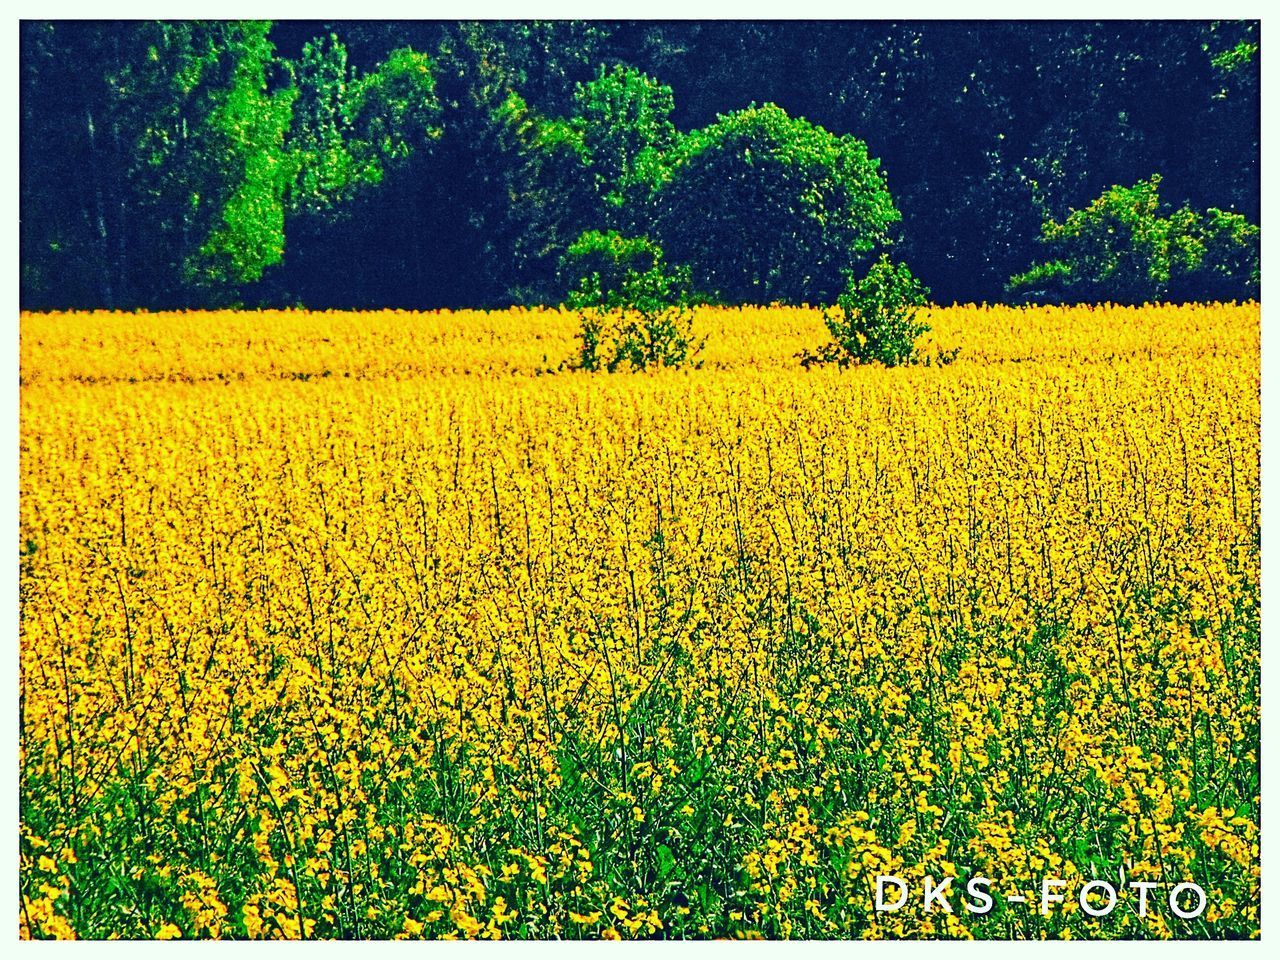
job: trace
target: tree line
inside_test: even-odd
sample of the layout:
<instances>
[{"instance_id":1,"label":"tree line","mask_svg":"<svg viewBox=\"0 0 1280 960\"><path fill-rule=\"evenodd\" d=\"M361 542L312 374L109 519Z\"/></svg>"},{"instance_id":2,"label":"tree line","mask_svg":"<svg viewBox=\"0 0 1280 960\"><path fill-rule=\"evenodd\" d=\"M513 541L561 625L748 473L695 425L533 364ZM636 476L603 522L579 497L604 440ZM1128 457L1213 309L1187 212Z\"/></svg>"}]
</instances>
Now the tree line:
<instances>
[{"instance_id":1,"label":"tree line","mask_svg":"<svg viewBox=\"0 0 1280 960\"><path fill-rule=\"evenodd\" d=\"M1259 35L1255 22L381 22L25 22L21 26L21 304L28 309L305 305L310 308L485 307L561 302L580 282L572 252L593 236L653 251L684 272L698 300L834 304L851 277L890 252L928 283L937 301L1242 299L1258 293L1259 141Z\"/></svg>"}]
</instances>

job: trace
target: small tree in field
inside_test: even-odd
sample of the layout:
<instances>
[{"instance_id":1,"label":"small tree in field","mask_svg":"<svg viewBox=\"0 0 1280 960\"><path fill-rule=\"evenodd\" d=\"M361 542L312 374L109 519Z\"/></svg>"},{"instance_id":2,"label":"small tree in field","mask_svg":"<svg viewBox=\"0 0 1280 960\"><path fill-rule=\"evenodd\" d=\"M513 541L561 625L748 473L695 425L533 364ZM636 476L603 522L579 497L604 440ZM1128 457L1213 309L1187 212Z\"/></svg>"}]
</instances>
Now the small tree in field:
<instances>
[{"instance_id":1,"label":"small tree in field","mask_svg":"<svg viewBox=\"0 0 1280 960\"><path fill-rule=\"evenodd\" d=\"M833 341L816 352L800 354L805 367L815 363L836 363L843 367L852 364L880 363L886 366L897 366L920 362L915 341L931 328L916 319L917 309L926 304L929 291L903 263L894 264L885 253L869 270L863 279L857 280L850 273L844 294L838 297L836 309L824 311L824 319ZM940 357L945 362L954 356L944 354Z\"/></svg>"},{"instance_id":2,"label":"small tree in field","mask_svg":"<svg viewBox=\"0 0 1280 960\"><path fill-rule=\"evenodd\" d=\"M683 365L699 352L703 344L693 338L687 271L666 267L660 247L645 238L626 238L615 232L587 231L569 247L562 261L562 276L572 284L565 306L578 312L581 322L579 368L592 371L602 369L612 372L624 367L634 370Z\"/></svg>"}]
</instances>

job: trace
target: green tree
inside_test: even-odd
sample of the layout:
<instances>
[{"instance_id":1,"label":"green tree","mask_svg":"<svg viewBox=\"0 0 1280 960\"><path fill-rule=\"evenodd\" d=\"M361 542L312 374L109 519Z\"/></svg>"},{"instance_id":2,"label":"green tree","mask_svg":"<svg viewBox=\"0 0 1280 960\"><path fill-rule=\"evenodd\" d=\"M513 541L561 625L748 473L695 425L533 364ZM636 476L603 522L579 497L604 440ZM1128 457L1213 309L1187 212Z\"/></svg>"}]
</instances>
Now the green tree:
<instances>
[{"instance_id":1,"label":"green tree","mask_svg":"<svg viewBox=\"0 0 1280 960\"><path fill-rule=\"evenodd\" d=\"M1259 280L1258 259L1259 231L1241 215L1213 208L1201 214L1186 207L1164 214L1159 195L1161 176L1155 175L1130 187L1112 186L1083 209L1072 211L1063 221L1045 220L1041 239L1051 258L1010 279L1008 289L1026 299L1051 302L1107 300L1124 303L1140 303L1209 295L1224 300L1257 296Z\"/></svg>"},{"instance_id":2,"label":"green tree","mask_svg":"<svg viewBox=\"0 0 1280 960\"><path fill-rule=\"evenodd\" d=\"M506 289L511 301L527 303L558 303L564 286L558 280L559 261L570 245L589 225L601 222L601 206L592 189L581 130L565 119L545 116L530 107L523 97L513 91L496 114L516 144L505 175L509 199L507 210L511 246L509 254L514 282Z\"/></svg>"},{"instance_id":3,"label":"green tree","mask_svg":"<svg viewBox=\"0 0 1280 960\"><path fill-rule=\"evenodd\" d=\"M824 320L833 340L817 352L801 354L802 364L835 363L840 365L878 363L889 367L916 363L919 358L916 342L930 327L917 319L918 308L927 305L929 290L914 277L905 263L895 263L884 253L860 281L849 273L845 291L839 296L835 309L824 311ZM943 357L947 362L955 356L951 354Z\"/></svg>"},{"instance_id":4,"label":"green tree","mask_svg":"<svg viewBox=\"0 0 1280 960\"><path fill-rule=\"evenodd\" d=\"M308 41L291 69L297 96L287 148L296 172L287 195L287 263L282 275L275 278L277 298L320 306L366 306L392 303L398 289L417 284L429 259L424 245L429 238L425 229L400 229L398 221L413 214L420 189L416 180L441 134L434 61L409 47L396 49L372 70L361 73L349 67L346 46L333 35L327 40ZM354 275L332 271L334 257L360 265Z\"/></svg>"},{"instance_id":5,"label":"green tree","mask_svg":"<svg viewBox=\"0 0 1280 960\"><path fill-rule=\"evenodd\" d=\"M287 146L296 173L286 194L286 206L289 213L318 215L329 211L337 204L349 199L359 184L373 178L362 174L351 149L352 135L349 98L352 78L345 45L332 33L327 39L321 38L306 43L297 62L290 64L293 86L296 91Z\"/></svg>"},{"instance_id":6,"label":"green tree","mask_svg":"<svg viewBox=\"0 0 1280 960\"><path fill-rule=\"evenodd\" d=\"M139 38L141 55L126 63L113 81L127 102L135 159L127 175L137 199L137 211L150 233L154 283L152 301L162 305L209 304L234 298L240 287L259 279L266 268L280 261L284 250L284 193L294 174L283 145L295 91L288 88L269 93L267 73L274 66L274 49L268 38L269 22L164 22L144 25Z\"/></svg>"},{"instance_id":7,"label":"green tree","mask_svg":"<svg viewBox=\"0 0 1280 960\"><path fill-rule=\"evenodd\" d=\"M492 305L554 297L555 259L586 226L659 237L674 260L726 250L719 264L688 259L704 289L710 276L731 299L803 298L828 303L842 288L840 267L869 262L874 248L831 259L803 254L814 247L840 250L829 190L812 218L767 176L769 145L755 144L702 188L677 186L697 165L684 148L704 143L718 113L753 100L770 101L828 131L864 138L893 190L895 256L907 259L943 300L998 299L1008 278L1038 258L1042 222L1064 222L1078 202L1160 170L1162 195L1175 207L1205 212L1195 231L1218 268L1170 274L1167 297L1225 296L1249 234L1259 215L1260 27L1256 21L810 23L337 22L317 40L306 23L275 23L267 36L293 60L293 70L236 23L26 22L20 26L22 302L24 306L164 306L263 297L326 306ZM274 165L251 161L277 152L270 134L279 101L296 96L283 150L285 167L285 261L262 272L274 286L250 280L279 244L246 241L275 234ZM780 209L803 228L777 230L755 213ZM368 88L358 132L355 88L381 72L381 89ZM238 84L244 109L213 112ZM401 124L421 107L441 111L434 121ZM237 126L240 143L218 143L218 126ZM346 276L330 270L334 259L359 265ZM221 236L207 247L237 191ZM255 60L262 64L265 89L254 83ZM704 191L717 199L682 208Z\"/></svg>"},{"instance_id":8,"label":"green tree","mask_svg":"<svg viewBox=\"0 0 1280 960\"><path fill-rule=\"evenodd\" d=\"M689 265L695 285L721 300L734 303L827 302L841 290L843 272L863 261L875 248L890 241L890 228L900 219L883 178L864 143L850 136L837 136L772 104L724 115L713 125L681 137L659 177L654 203L658 232L673 261Z\"/></svg>"},{"instance_id":9,"label":"green tree","mask_svg":"<svg viewBox=\"0 0 1280 960\"><path fill-rule=\"evenodd\" d=\"M616 64L611 70L601 66L594 80L578 86L574 98L574 127L581 131L584 155L596 190L606 205L606 214L615 222L624 218L620 211L645 185L646 173L674 143L677 131L670 118L675 106L671 89L632 67Z\"/></svg>"},{"instance_id":10,"label":"green tree","mask_svg":"<svg viewBox=\"0 0 1280 960\"><path fill-rule=\"evenodd\" d=\"M344 108L352 133L352 150L361 179L379 183L385 166L404 160L418 152L427 152L440 135L441 110L436 91L435 65L428 55L409 48L396 49L376 70L360 77L352 83L349 97Z\"/></svg>"},{"instance_id":11,"label":"green tree","mask_svg":"<svg viewBox=\"0 0 1280 960\"><path fill-rule=\"evenodd\" d=\"M1186 257L1187 269L1174 276L1169 298L1180 301L1195 299L1219 301L1257 299L1260 294L1260 228L1240 213L1211 208L1202 215L1197 215L1188 228L1184 242L1190 251Z\"/></svg>"},{"instance_id":12,"label":"green tree","mask_svg":"<svg viewBox=\"0 0 1280 960\"><path fill-rule=\"evenodd\" d=\"M518 254L522 233L529 218L527 205L536 193L526 178L529 145L538 135L522 123L526 113L511 95L516 92L516 73L502 39L504 32L481 23L447 24L433 57L440 108L440 135L429 152L420 152L380 189L377 207L383 243L367 248L362 259L378 257L388 234L405 248L404 264L380 284L384 297L402 307L421 304L493 307L511 304L516 288L536 283ZM554 256L545 269L554 276Z\"/></svg>"}]
</instances>

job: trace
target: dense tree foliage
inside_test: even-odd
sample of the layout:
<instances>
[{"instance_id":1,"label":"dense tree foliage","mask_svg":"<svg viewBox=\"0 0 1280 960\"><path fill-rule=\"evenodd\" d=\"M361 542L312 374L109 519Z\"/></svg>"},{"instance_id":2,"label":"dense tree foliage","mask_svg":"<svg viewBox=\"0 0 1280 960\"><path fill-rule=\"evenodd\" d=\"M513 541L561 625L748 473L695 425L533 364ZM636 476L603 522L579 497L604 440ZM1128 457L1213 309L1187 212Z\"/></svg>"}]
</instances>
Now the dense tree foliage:
<instances>
[{"instance_id":1,"label":"dense tree foliage","mask_svg":"<svg viewBox=\"0 0 1280 960\"><path fill-rule=\"evenodd\" d=\"M1013 295L1113 299L1254 296L1259 195L1259 30L1254 22L483 22L28 22L21 24L21 297L24 308L283 304L427 307L558 301L568 293L557 266L584 230L653 236L701 294L730 301L834 301L847 277L891 250L943 300L997 300ZM1135 231L1128 246L1093 226L1104 223ZM1159 182L1160 206L1143 206L1144 186ZM1124 213L1126 196L1147 213Z\"/></svg>"},{"instance_id":2,"label":"dense tree foliage","mask_svg":"<svg viewBox=\"0 0 1280 960\"><path fill-rule=\"evenodd\" d=\"M573 124L582 134L582 150L596 193L605 205L602 211L604 218L615 221L640 217L644 199L676 138L676 129L670 118L675 106L671 89L636 69L623 65L617 65L608 71L601 67L600 74L587 84L579 84L575 91Z\"/></svg>"},{"instance_id":3,"label":"dense tree foliage","mask_svg":"<svg viewBox=\"0 0 1280 960\"><path fill-rule=\"evenodd\" d=\"M220 302L282 260L284 249L284 195L293 167L283 145L296 88L268 86L277 67L265 22L180 22L137 24L23 23L22 174L23 302L41 306L180 306Z\"/></svg>"},{"instance_id":4,"label":"dense tree foliage","mask_svg":"<svg viewBox=\"0 0 1280 960\"><path fill-rule=\"evenodd\" d=\"M1045 221L1042 242L1056 257L1010 279L1010 290L1042 302L1111 300L1130 304L1205 296L1223 300L1258 296L1260 290L1260 232L1241 215L1213 208L1201 214L1185 206L1164 216L1159 197L1160 176L1129 187L1113 186L1085 208L1073 212L1061 223Z\"/></svg>"},{"instance_id":5,"label":"dense tree foliage","mask_svg":"<svg viewBox=\"0 0 1280 960\"><path fill-rule=\"evenodd\" d=\"M735 303L828 301L840 291L843 273L889 240L889 228L901 218L864 143L849 136L838 137L804 120L789 117L779 106L768 105L727 114L710 126L682 137L656 190L656 217L659 232L675 260L691 266L695 285L720 301Z\"/></svg>"}]
</instances>

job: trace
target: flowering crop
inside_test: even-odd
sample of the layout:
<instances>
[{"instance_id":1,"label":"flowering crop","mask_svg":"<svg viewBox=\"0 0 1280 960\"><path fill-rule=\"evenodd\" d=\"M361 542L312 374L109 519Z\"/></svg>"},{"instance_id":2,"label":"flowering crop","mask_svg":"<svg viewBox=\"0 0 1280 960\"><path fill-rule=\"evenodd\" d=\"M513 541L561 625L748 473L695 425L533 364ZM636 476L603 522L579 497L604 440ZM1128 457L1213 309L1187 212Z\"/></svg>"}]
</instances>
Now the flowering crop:
<instances>
[{"instance_id":1,"label":"flowering crop","mask_svg":"<svg viewBox=\"0 0 1280 960\"><path fill-rule=\"evenodd\" d=\"M21 348L20 589L21 935L33 937L1241 937L1259 932L1259 312L1251 305L930 309L924 351L961 349L952 366L802 370L794 355L824 338L820 312L801 308L698 309L694 328L708 337L703 368L620 376L549 372L574 351L576 317L559 311L23 315ZM989 877L993 891L1026 893L1028 908L875 912L875 877L888 873L918 889L926 876ZM1193 921L1156 909L1139 918L1124 883L1200 884L1209 907ZM1045 915L1037 909L1042 876L1075 886L1102 877L1121 889L1120 910L1092 918L1067 896Z\"/></svg>"}]
</instances>

